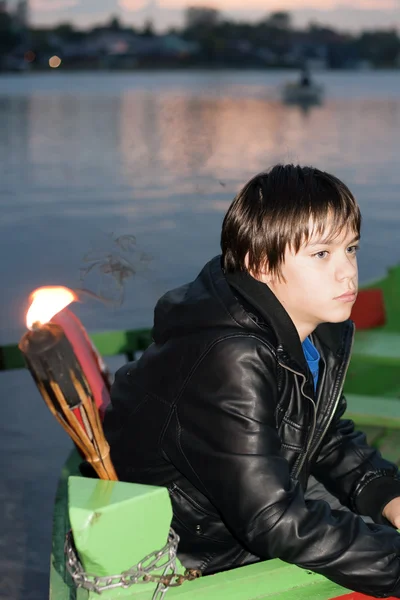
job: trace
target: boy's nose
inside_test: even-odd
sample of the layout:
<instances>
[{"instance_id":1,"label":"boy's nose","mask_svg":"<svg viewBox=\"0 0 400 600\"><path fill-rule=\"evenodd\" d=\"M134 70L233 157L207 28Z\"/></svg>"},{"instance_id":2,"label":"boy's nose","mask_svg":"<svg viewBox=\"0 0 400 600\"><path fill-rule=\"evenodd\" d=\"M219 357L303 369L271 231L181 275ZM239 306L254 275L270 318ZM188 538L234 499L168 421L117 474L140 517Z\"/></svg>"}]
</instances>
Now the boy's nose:
<instances>
[{"instance_id":1,"label":"boy's nose","mask_svg":"<svg viewBox=\"0 0 400 600\"><path fill-rule=\"evenodd\" d=\"M357 261L346 257L346 258L339 266L337 275L339 279L343 280L344 279L352 279L357 277L358 272L358 268Z\"/></svg>"}]
</instances>

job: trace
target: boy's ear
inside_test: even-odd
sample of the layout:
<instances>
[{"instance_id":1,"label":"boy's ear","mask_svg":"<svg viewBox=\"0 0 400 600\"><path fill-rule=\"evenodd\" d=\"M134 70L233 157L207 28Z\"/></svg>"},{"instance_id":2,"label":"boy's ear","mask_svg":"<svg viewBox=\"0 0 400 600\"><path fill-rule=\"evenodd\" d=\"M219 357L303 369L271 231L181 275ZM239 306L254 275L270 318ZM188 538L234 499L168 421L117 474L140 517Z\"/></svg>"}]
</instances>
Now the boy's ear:
<instances>
[{"instance_id":1,"label":"boy's ear","mask_svg":"<svg viewBox=\"0 0 400 600\"><path fill-rule=\"evenodd\" d=\"M267 269L269 268L265 268L261 270L260 270L258 278L265 283L269 285L274 283L276 279L276 277Z\"/></svg>"},{"instance_id":2,"label":"boy's ear","mask_svg":"<svg viewBox=\"0 0 400 600\"><path fill-rule=\"evenodd\" d=\"M266 261L261 265L256 273L249 268L249 257L248 252L245 257L245 264L246 268L252 277L264 283L268 284L273 283L275 278L273 274L269 272L268 266L268 262Z\"/></svg>"}]
</instances>

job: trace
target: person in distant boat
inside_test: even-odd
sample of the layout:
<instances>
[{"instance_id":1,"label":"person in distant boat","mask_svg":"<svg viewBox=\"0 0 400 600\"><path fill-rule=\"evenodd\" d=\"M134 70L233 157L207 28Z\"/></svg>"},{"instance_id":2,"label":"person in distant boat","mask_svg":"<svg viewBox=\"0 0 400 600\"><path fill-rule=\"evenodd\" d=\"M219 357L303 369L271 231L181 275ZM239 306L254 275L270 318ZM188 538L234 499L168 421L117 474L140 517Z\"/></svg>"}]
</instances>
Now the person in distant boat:
<instances>
[{"instance_id":1,"label":"person in distant boat","mask_svg":"<svg viewBox=\"0 0 400 600\"><path fill-rule=\"evenodd\" d=\"M153 342L137 362L128 363L117 372L104 425L114 464L121 480L168 487L173 509L173 527L180 537L178 555L184 566L208 574L275 557L321 574L343 586L372 596L400 598L400 537L395 528L400 526L400 478L397 466L383 458L345 416L346 400L342 392L355 328L349 318L358 290L357 256L361 224L360 208L347 186L333 175L308 166L279 165L252 178L237 195L224 217L221 236L222 255L209 260L195 280L165 294L155 308Z\"/></svg>"},{"instance_id":2,"label":"person in distant boat","mask_svg":"<svg viewBox=\"0 0 400 600\"><path fill-rule=\"evenodd\" d=\"M305 67L304 67L301 72L300 85L302 87L307 87L307 88L311 86L311 80L309 70Z\"/></svg>"}]
</instances>

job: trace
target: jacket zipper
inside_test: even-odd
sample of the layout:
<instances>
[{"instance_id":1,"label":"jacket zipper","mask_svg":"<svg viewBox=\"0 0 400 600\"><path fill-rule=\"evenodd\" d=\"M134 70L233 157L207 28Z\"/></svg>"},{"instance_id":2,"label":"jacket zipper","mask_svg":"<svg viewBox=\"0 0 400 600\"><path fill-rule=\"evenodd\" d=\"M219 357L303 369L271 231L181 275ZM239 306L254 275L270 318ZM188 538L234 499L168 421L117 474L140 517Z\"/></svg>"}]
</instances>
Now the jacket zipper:
<instances>
[{"instance_id":1,"label":"jacket zipper","mask_svg":"<svg viewBox=\"0 0 400 600\"><path fill-rule=\"evenodd\" d=\"M345 380L350 362L351 354L354 341L354 332L355 330L353 326L350 348L345 366L344 374L342 378L341 383L337 397L329 418L327 423L321 436L319 441L313 450L310 454L309 459L311 460L322 441L332 421L334 415L338 406L343 390Z\"/></svg>"},{"instance_id":2,"label":"jacket zipper","mask_svg":"<svg viewBox=\"0 0 400 600\"><path fill-rule=\"evenodd\" d=\"M298 478L307 456L307 454L310 448L315 431L316 425L316 406L314 400L310 397L304 392L304 386L307 380L304 374L298 372L286 366L279 362L279 365L283 368L301 377L302 377L303 381L301 385L301 391L302 395L310 401L313 407L313 421L312 428L306 448L303 456L297 468L293 474L294 478Z\"/></svg>"},{"instance_id":3,"label":"jacket zipper","mask_svg":"<svg viewBox=\"0 0 400 600\"><path fill-rule=\"evenodd\" d=\"M313 407L313 419L312 430L303 456L296 470L294 471L293 476L297 479L301 471L307 458L307 455L311 446L316 427L316 405L313 399L304 393L304 386L306 382L306 378L303 374L296 371L279 362L280 366L288 370L301 377L303 380L301 387L301 392L305 398L307 398L311 403ZM352 334L352 338L343 376L341 382L340 388L332 410L327 423L318 443L308 458L312 458L324 437L332 421L341 397L347 372L349 366L352 348L354 340L354 328L353 326Z\"/></svg>"}]
</instances>

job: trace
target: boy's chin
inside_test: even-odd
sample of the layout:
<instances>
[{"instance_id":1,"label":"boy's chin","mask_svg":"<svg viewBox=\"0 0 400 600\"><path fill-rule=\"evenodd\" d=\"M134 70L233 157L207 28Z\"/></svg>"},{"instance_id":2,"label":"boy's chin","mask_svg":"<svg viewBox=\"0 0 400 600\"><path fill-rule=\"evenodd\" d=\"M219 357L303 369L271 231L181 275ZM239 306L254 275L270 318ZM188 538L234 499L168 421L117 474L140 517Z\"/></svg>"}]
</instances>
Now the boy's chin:
<instances>
[{"instance_id":1,"label":"boy's chin","mask_svg":"<svg viewBox=\"0 0 400 600\"><path fill-rule=\"evenodd\" d=\"M346 321L351 318L351 308L347 310L343 310L336 314L332 315L331 316L329 320L326 322L335 323L340 323Z\"/></svg>"}]
</instances>

